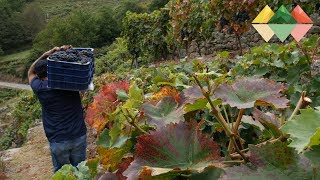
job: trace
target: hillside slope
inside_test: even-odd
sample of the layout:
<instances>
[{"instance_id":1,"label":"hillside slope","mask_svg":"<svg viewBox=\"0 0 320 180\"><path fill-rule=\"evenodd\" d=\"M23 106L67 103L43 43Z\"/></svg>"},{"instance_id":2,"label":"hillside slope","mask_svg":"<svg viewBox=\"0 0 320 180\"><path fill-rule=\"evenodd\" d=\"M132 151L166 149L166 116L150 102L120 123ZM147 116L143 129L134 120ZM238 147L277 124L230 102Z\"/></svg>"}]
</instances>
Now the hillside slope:
<instances>
[{"instance_id":1,"label":"hillside slope","mask_svg":"<svg viewBox=\"0 0 320 180\"><path fill-rule=\"evenodd\" d=\"M46 15L47 18L50 18L54 16L63 16L70 13L71 11L78 10L84 10L92 12L104 6L113 7L115 7L121 3L121 0L35 0L30 4L36 4L40 6L44 11ZM142 6L146 6L151 0L139 0L139 2Z\"/></svg>"}]
</instances>

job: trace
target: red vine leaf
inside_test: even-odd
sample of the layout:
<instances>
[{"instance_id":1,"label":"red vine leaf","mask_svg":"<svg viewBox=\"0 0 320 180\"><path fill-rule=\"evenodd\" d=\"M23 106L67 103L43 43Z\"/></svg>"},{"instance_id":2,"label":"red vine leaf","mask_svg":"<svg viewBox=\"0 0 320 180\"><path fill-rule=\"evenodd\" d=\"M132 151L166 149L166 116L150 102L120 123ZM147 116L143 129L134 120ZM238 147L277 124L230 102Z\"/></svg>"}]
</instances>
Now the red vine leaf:
<instances>
[{"instance_id":1,"label":"red vine leaf","mask_svg":"<svg viewBox=\"0 0 320 180\"><path fill-rule=\"evenodd\" d=\"M165 97L169 97L167 96L173 97L178 103L180 98L179 95L179 91L177 91L174 87L166 86L165 86L161 88L160 91L157 92L153 94L151 98L151 102L154 104L156 104Z\"/></svg>"},{"instance_id":2,"label":"red vine leaf","mask_svg":"<svg viewBox=\"0 0 320 180\"><path fill-rule=\"evenodd\" d=\"M130 157L123 159L120 165L119 164L118 172L117 170L116 174L119 180L126 180L127 178L121 174L130 166L130 165L133 161L134 159L133 157Z\"/></svg>"},{"instance_id":3,"label":"red vine leaf","mask_svg":"<svg viewBox=\"0 0 320 180\"><path fill-rule=\"evenodd\" d=\"M237 107L238 109L242 109L251 108L255 106L253 105L273 106L276 108L286 108L289 100L280 93L286 90L286 86L269 79L257 79L253 77L248 78L243 78L238 80L231 85L227 84L220 85L216 91L215 96L221 99L232 107Z\"/></svg>"},{"instance_id":4,"label":"red vine leaf","mask_svg":"<svg viewBox=\"0 0 320 180\"><path fill-rule=\"evenodd\" d=\"M102 129L103 130L109 119L109 114L113 112L116 108L119 103L117 100L118 95L117 94L117 90L124 90L124 91L128 92L129 86L127 82L123 81L124 82L119 82L111 83L107 85L102 87L98 94L94 97L94 101L93 102L88 108L86 114L86 118L85 118L88 124L98 130L99 133Z\"/></svg>"},{"instance_id":5,"label":"red vine leaf","mask_svg":"<svg viewBox=\"0 0 320 180\"><path fill-rule=\"evenodd\" d=\"M214 165L220 158L220 149L218 144L195 128L196 124L187 124L183 121L178 124L174 124L172 123L153 132L149 135L145 135L138 137L138 142L136 145L136 157L129 167L123 174L130 179L140 177L143 175L147 175L156 176L174 172L175 171L182 171L189 170L201 172L209 165Z\"/></svg>"},{"instance_id":6,"label":"red vine leaf","mask_svg":"<svg viewBox=\"0 0 320 180\"><path fill-rule=\"evenodd\" d=\"M102 164L105 170L112 172L118 169L120 164L122 163L122 160L123 156L129 152L130 152L131 145L129 144L127 144L127 145L121 148L112 148L112 149L101 147L103 146L99 146L98 145L97 152L100 158L100 164Z\"/></svg>"}]
</instances>

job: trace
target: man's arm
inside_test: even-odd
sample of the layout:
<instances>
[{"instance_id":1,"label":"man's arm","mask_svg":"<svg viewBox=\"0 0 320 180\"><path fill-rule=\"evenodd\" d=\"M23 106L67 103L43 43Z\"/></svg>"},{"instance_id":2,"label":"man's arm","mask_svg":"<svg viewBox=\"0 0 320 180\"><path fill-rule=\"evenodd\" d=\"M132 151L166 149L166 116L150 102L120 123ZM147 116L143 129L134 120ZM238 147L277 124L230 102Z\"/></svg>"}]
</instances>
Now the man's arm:
<instances>
[{"instance_id":1,"label":"man's arm","mask_svg":"<svg viewBox=\"0 0 320 180\"><path fill-rule=\"evenodd\" d=\"M65 50L73 47L70 45L65 45L60 47L55 47L52 49L46 52L40 56L37 60L33 62L28 71L28 76L29 84L31 84L31 80L36 77L35 69L35 65L38 61L46 58L55 52L63 49Z\"/></svg>"},{"instance_id":2,"label":"man's arm","mask_svg":"<svg viewBox=\"0 0 320 180\"><path fill-rule=\"evenodd\" d=\"M60 47L56 47L48 51L41 55L38 59L33 62L28 71L28 79L30 84L31 82L31 80L35 77L36 77L35 69L35 65L38 61L46 58L50 55L56 51L59 51L60 49Z\"/></svg>"}]
</instances>

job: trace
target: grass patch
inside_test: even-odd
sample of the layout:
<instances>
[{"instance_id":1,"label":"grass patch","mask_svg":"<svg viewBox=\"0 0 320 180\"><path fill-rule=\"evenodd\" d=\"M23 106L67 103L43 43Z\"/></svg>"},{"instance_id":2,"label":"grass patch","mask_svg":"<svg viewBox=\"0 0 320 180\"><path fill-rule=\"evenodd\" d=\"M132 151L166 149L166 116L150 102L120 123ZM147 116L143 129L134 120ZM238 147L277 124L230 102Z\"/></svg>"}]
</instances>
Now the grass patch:
<instances>
[{"instance_id":1,"label":"grass patch","mask_svg":"<svg viewBox=\"0 0 320 180\"><path fill-rule=\"evenodd\" d=\"M2 104L7 101L13 98L18 96L18 94L22 91L6 88L1 88L0 86L0 104Z\"/></svg>"},{"instance_id":2,"label":"grass patch","mask_svg":"<svg viewBox=\"0 0 320 180\"><path fill-rule=\"evenodd\" d=\"M28 129L34 125L35 120L41 118L41 106L36 97L32 92L24 91L19 92L14 96L15 92L11 92L11 90L8 90L6 98L12 97L7 101L15 101L10 105L8 104L10 115L6 118L10 118L9 125L5 127L3 132L0 137L0 151L5 150L11 147L14 143L15 147L19 147L23 144L25 140L27 135ZM0 90L4 92L7 90ZM0 120L4 121L4 118Z\"/></svg>"},{"instance_id":3,"label":"grass patch","mask_svg":"<svg viewBox=\"0 0 320 180\"><path fill-rule=\"evenodd\" d=\"M104 6L113 7L115 7L121 3L121 1L117 0L89 0L91 1L85 0L34 0L32 3L39 5L43 10L48 18L50 18L56 16L64 16L75 10L83 10L91 12L95 12L96 11L100 8ZM143 5L144 6L150 2L150 0L140 0L139 4Z\"/></svg>"},{"instance_id":4,"label":"grass patch","mask_svg":"<svg viewBox=\"0 0 320 180\"><path fill-rule=\"evenodd\" d=\"M16 77L21 78L22 77L25 70L25 64L27 63L28 59L27 59L31 52L31 50L26 50L24 51L15 53L7 55L1 56L0 57L0 75L3 76L8 75L12 75Z\"/></svg>"}]
</instances>

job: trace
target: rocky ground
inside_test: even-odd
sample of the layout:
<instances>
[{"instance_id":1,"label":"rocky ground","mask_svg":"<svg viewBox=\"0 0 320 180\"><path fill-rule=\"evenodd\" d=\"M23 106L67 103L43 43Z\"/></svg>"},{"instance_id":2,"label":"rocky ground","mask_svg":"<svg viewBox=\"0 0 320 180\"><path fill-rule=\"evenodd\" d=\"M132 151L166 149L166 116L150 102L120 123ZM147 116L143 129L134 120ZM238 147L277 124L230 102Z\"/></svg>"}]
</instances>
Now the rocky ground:
<instances>
[{"instance_id":1,"label":"rocky ground","mask_svg":"<svg viewBox=\"0 0 320 180\"><path fill-rule=\"evenodd\" d=\"M41 180L50 180L53 174L53 168L52 163L49 146L48 142L45 136L42 124L40 124L30 129L29 129L27 141L23 147L11 149L1 152L0 153L4 166L4 170L2 173L0 167L0 180L4 179L21 180L30 180L34 179ZM88 140L87 157L90 158L94 157L96 148L95 143L95 137L93 134L94 130L88 129Z\"/></svg>"},{"instance_id":2,"label":"rocky ground","mask_svg":"<svg viewBox=\"0 0 320 180\"><path fill-rule=\"evenodd\" d=\"M7 177L7 179L18 180L26 180L37 179L42 180L51 179L53 174L52 170L52 164L49 147L47 140L44 133L42 124L30 129L28 135L28 141L23 147L11 149L1 152L1 156L4 163L4 173Z\"/></svg>"}]
</instances>

